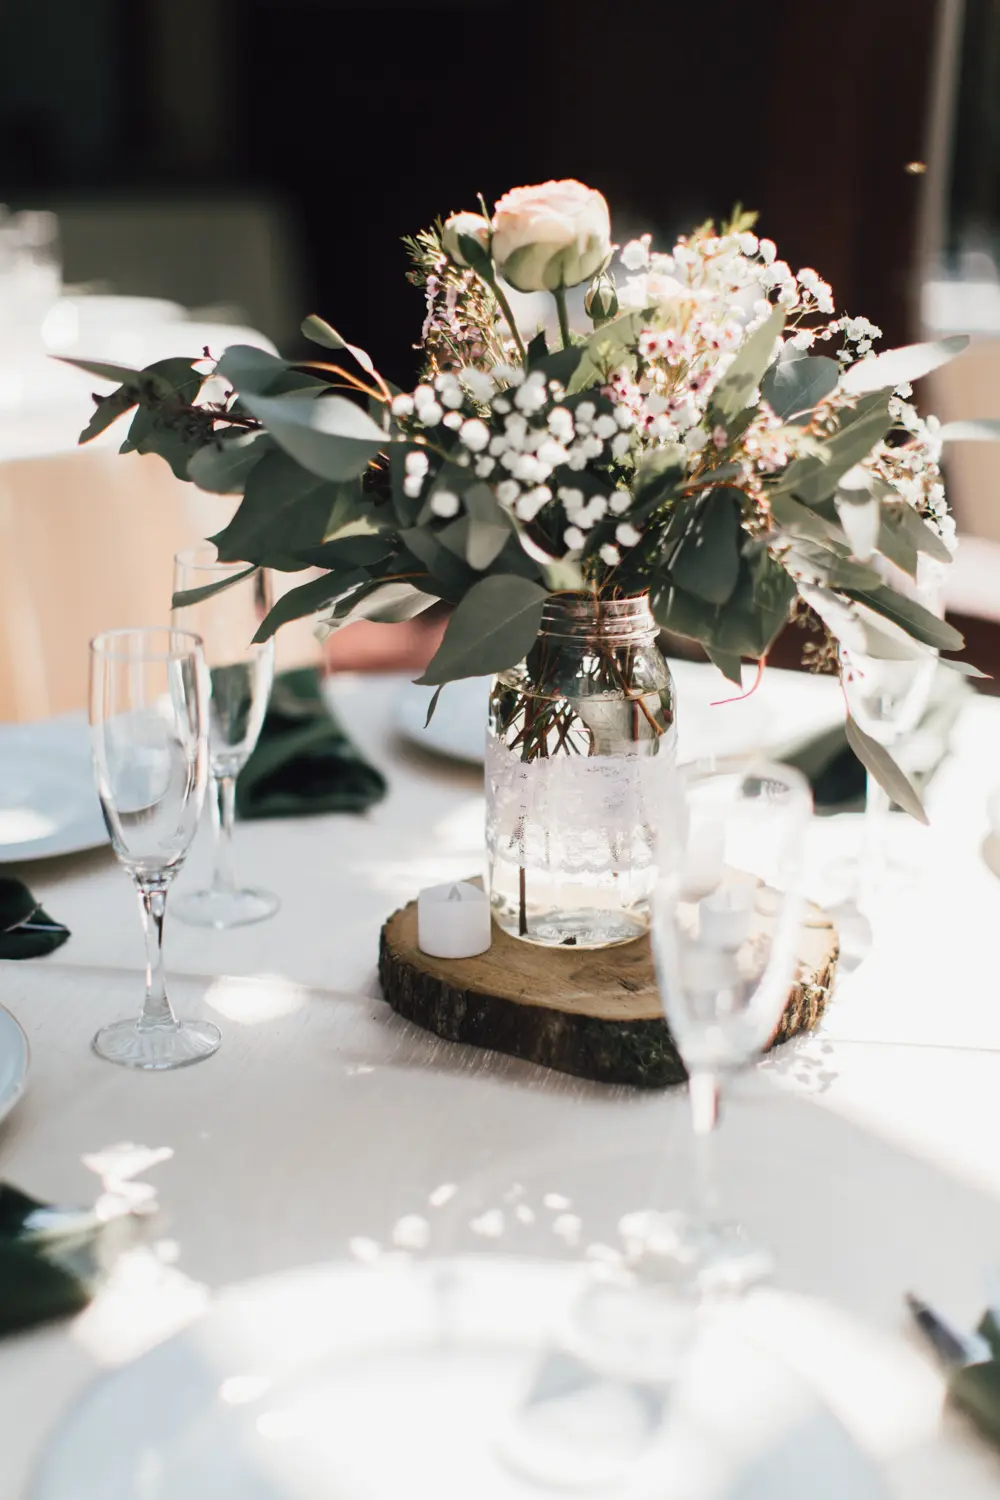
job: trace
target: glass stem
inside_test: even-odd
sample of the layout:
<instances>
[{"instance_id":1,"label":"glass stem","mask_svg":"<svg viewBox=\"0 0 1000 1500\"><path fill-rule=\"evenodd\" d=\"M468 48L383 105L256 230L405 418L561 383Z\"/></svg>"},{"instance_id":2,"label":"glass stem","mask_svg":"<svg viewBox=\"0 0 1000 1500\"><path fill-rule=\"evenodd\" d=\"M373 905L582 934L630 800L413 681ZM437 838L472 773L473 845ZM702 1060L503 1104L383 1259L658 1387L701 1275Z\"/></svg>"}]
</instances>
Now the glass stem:
<instances>
[{"instance_id":1,"label":"glass stem","mask_svg":"<svg viewBox=\"0 0 1000 1500\"><path fill-rule=\"evenodd\" d=\"M720 1090L718 1078L711 1073L691 1073L689 1087L694 1136L697 1201L699 1215L704 1223L710 1224L718 1221L720 1197L718 1185L716 1144L715 1139L719 1116Z\"/></svg>"},{"instance_id":2,"label":"glass stem","mask_svg":"<svg viewBox=\"0 0 1000 1500\"><path fill-rule=\"evenodd\" d=\"M866 797L862 845L858 884L858 905L863 909L867 906L881 883L884 873L889 815L891 806L889 796L869 771L866 781Z\"/></svg>"},{"instance_id":3,"label":"glass stem","mask_svg":"<svg viewBox=\"0 0 1000 1500\"><path fill-rule=\"evenodd\" d=\"M235 815L235 797L236 779L234 775L213 773L214 798L213 803L213 818L215 829L215 865L212 883L212 892L218 894L232 894L236 889L233 849L233 830Z\"/></svg>"},{"instance_id":4,"label":"glass stem","mask_svg":"<svg viewBox=\"0 0 1000 1500\"><path fill-rule=\"evenodd\" d=\"M178 1022L167 995L163 951L163 926L168 885L166 881L146 883L137 879L137 887L140 903L146 947L146 992L141 1016L137 1024L140 1030L176 1028Z\"/></svg>"}]
</instances>

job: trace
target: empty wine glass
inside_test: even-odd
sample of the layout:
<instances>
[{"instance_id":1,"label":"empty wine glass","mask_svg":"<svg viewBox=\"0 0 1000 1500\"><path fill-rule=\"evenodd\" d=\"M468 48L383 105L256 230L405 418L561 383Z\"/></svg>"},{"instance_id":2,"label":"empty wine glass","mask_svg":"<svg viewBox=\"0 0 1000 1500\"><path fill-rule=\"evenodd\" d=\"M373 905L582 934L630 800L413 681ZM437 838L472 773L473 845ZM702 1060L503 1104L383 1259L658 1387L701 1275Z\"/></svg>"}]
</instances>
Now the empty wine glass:
<instances>
[{"instance_id":1,"label":"empty wine glass","mask_svg":"<svg viewBox=\"0 0 1000 1500\"><path fill-rule=\"evenodd\" d=\"M139 895L147 947L146 993L140 1018L112 1023L95 1034L92 1047L104 1058L126 1066L158 1070L188 1065L211 1055L220 1043L220 1031L209 1021L178 1020L167 997L163 959L163 925L168 887L183 863L196 831L204 800L208 771L208 686L200 641L194 634L168 628L107 631L90 642L90 714L92 749L98 792L114 851L134 882Z\"/></svg>"},{"instance_id":2,"label":"empty wine glass","mask_svg":"<svg viewBox=\"0 0 1000 1500\"><path fill-rule=\"evenodd\" d=\"M267 891L239 886L236 879L233 850L236 778L256 744L267 707L274 674L274 640L254 645L253 638L272 601L270 574L260 568L246 579L196 602L174 610L174 625L197 631L202 639L211 682L209 747L216 843L214 874L210 888L182 896L176 903L177 916L187 923L221 929L257 922L273 915L279 908L279 898ZM207 587L246 572L246 564L219 562L212 546L203 546L179 553L175 558L174 595Z\"/></svg>"},{"instance_id":3,"label":"empty wine glass","mask_svg":"<svg viewBox=\"0 0 1000 1500\"><path fill-rule=\"evenodd\" d=\"M657 880L652 913L652 939L658 983L670 1032L688 1071L700 1204L697 1218L649 1215L646 1246L651 1260L698 1261L702 1283L738 1289L771 1273L771 1253L720 1216L713 1157L721 1086L726 1075L752 1061L767 1045L778 1025L794 978L803 913L802 879L806 828L813 803L807 781L796 770L776 763L700 763L668 772L663 778L657 842Z\"/></svg>"}]
</instances>

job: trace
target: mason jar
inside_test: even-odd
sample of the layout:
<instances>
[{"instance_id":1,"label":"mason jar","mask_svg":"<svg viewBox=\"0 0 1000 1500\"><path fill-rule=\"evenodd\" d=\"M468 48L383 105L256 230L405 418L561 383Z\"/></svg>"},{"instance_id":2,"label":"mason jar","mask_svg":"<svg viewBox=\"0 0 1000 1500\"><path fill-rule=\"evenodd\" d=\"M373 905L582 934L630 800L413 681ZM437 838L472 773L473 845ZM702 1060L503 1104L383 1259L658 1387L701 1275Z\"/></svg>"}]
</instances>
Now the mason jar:
<instances>
[{"instance_id":1,"label":"mason jar","mask_svg":"<svg viewBox=\"0 0 1000 1500\"><path fill-rule=\"evenodd\" d=\"M584 594L561 594L547 600L536 642L525 661L496 677L491 694L486 759L487 839L491 904L494 918L508 934L540 945L595 949L628 942L645 933L654 878L653 861L655 790L653 778L663 756L676 757L675 689L646 595L608 599Z\"/></svg>"}]
</instances>

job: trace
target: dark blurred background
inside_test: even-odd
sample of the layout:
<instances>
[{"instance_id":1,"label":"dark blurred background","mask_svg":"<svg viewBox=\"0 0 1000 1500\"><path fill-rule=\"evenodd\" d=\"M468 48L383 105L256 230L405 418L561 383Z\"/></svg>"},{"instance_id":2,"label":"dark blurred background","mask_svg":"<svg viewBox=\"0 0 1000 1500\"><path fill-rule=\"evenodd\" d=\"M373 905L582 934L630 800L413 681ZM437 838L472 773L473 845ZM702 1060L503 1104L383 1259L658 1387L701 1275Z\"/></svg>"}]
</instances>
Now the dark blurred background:
<instances>
[{"instance_id":1,"label":"dark blurred background","mask_svg":"<svg viewBox=\"0 0 1000 1500\"><path fill-rule=\"evenodd\" d=\"M545 0L529 8L464 0L4 0L0 12L0 199L60 209L68 280L114 282L114 289L193 299L152 257L137 287L124 243L114 257L94 229L75 222L103 202L110 240L143 239L128 217L147 205L175 204L175 249L202 267L197 302L218 303L240 295L240 222L270 236L282 283L241 311L287 348L303 310L316 309L367 345L389 374L405 383L421 315L420 296L406 284L401 238L441 212L472 206L518 183L572 174L602 189L613 204L618 235L649 226L663 237L741 202L760 209L760 226L794 267L811 263L834 284L840 306L873 317L895 341L912 332L914 280L934 177L912 169L926 160L935 126L932 108L948 17L962 6L933 0L770 0L765 7L732 0L697 6L658 0ZM937 227L935 251L952 249L964 215L995 216L998 153L977 149L1000 132L1000 7L995 0L967 0L955 194L960 212ZM201 245L215 223L226 245Z\"/></svg>"}]
</instances>

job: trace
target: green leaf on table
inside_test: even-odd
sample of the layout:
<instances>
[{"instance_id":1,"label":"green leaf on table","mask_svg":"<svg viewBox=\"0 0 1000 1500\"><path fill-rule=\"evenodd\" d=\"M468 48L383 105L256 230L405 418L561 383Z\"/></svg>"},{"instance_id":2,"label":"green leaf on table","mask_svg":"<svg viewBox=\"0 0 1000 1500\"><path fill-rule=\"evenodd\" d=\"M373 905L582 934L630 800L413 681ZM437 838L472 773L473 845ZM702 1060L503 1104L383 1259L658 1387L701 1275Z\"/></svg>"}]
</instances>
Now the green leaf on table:
<instances>
[{"instance_id":1,"label":"green leaf on table","mask_svg":"<svg viewBox=\"0 0 1000 1500\"><path fill-rule=\"evenodd\" d=\"M547 591L538 584L516 575L492 574L477 582L455 608L437 652L419 681L422 685L435 685L456 679L482 675L512 667L526 656L537 636Z\"/></svg>"},{"instance_id":2,"label":"green leaf on table","mask_svg":"<svg viewBox=\"0 0 1000 1500\"><path fill-rule=\"evenodd\" d=\"M255 643L261 643L271 638L282 624L317 613L368 581L369 576L365 570L359 568L339 574L328 572L290 590L278 599L263 621L253 638Z\"/></svg>"},{"instance_id":3,"label":"green leaf on table","mask_svg":"<svg viewBox=\"0 0 1000 1500\"><path fill-rule=\"evenodd\" d=\"M715 487L689 508L690 513L681 535L668 560L669 572L684 591L715 605L724 604L734 592L740 568L740 542L743 535L741 523L742 513L739 492L727 487Z\"/></svg>"},{"instance_id":4,"label":"green leaf on table","mask_svg":"<svg viewBox=\"0 0 1000 1500\"><path fill-rule=\"evenodd\" d=\"M918 793L886 749L860 727L852 716L848 715L846 723L846 735L848 743L857 757L894 803L925 826L929 822Z\"/></svg>"},{"instance_id":5,"label":"green leaf on table","mask_svg":"<svg viewBox=\"0 0 1000 1500\"><path fill-rule=\"evenodd\" d=\"M228 525L211 539L218 548L220 560L225 562L243 560L261 563L269 556L292 553L299 549L317 545L323 540L329 519L345 487L321 479L296 463L281 450L273 449L262 457L248 475L243 499Z\"/></svg>"},{"instance_id":6,"label":"green leaf on table","mask_svg":"<svg viewBox=\"0 0 1000 1500\"><path fill-rule=\"evenodd\" d=\"M249 473L268 451L273 451L273 441L266 432L229 431L216 433L213 441L200 448L190 459L188 465L188 478L198 487L206 492L227 495L243 493Z\"/></svg>"},{"instance_id":7,"label":"green leaf on table","mask_svg":"<svg viewBox=\"0 0 1000 1500\"><path fill-rule=\"evenodd\" d=\"M889 389L914 381L947 363L966 348L969 342L968 335L953 335L942 339L900 347L867 357L847 369L840 379L840 389L846 393L858 395Z\"/></svg>"},{"instance_id":8,"label":"green leaf on table","mask_svg":"<svg viewBox=\"0 0 1000 1500\"><path fill-rule=\"evenodd\" d=\"M1000 441L1000 419L976 419L974 420L960 420L947 423L940 428L937 435L942 441Z\"/></svg>"},{"instance_id":9,"label":"green leaf on table","mask_svg":"<svg viewBox=\"0 0 1000 1500\"><path fill-rule=\"evenodd\" d=\"M299 395L271 397L241 393L241 399L252 415L262 422L279 446L304 468L324 479L341 481L361 475L379 452L390 444L387 435L362 408L344 397L333 395L313 399Z\"/></svg>"},{"instance_id":10,"label":"green leaf on table","mask_svg":"<svg viewBox=\"0 0 1000 1500\"><path fill-rule=\"evenodd\" d=\"M916 640L937 650L954 651L962 648L964 640L960 632L918 602L908 598L883 583L877 586L861 589L847 587L843 590L848 596L891 621Z\"/></svg>"},{"instance_id":11,"label":"green leaf on table","mask_svg":"<svg viewBox=\"0 0 1000 1500\"><path fill-rule=\"evenodd\" d=\"M803 456L793 460L775 488L775 492L791 493L806 505L815 505L833 495L845 475L870 453L886 434L893 423L888 409L892 396L890 391L878 391L861 397L855 407L840 414L836 431L823 439L823 453Z\"/></svg>"},{"instance_id":12,"label":"green leaf on table","mask_svg":"<svg viewBox=\"0 0 1000 1500\"><path fill-rule=\"evenodd\" d=\"M254 564L243 571L229 575L210 584L193 589L175 592L172 597L171 608L176 610L196 605L250 577L258 570Z\"/></svg>"},{"instance_id":13,"label":"green leaf on table","mask_svg":"<svg viewBox=\"0 0 1000 1500\"><path fill-rule=\"evenodd\" d=\"M761 394L781 421L787 424L804 423L808 420L817 404L831 394L838 384L841 369L836 361L824 356L810 356L786 344L779 359L768 368L760 383Z\"/></svg>"},{"instance_id":14,"label":"green leaf on table","mask_svg":"<svg viewBox=\"0 0 1000 1500\"><path fill-rule=\"evenodd\" d=\"M783 329L786 315L783 308L775 307L761 326L743 340L731 364L712 394L711 406L723 419L730 420L737 417L749 405L751 396L759 387L773 359L775 344Z\"/></svg>"}]
</instances>

